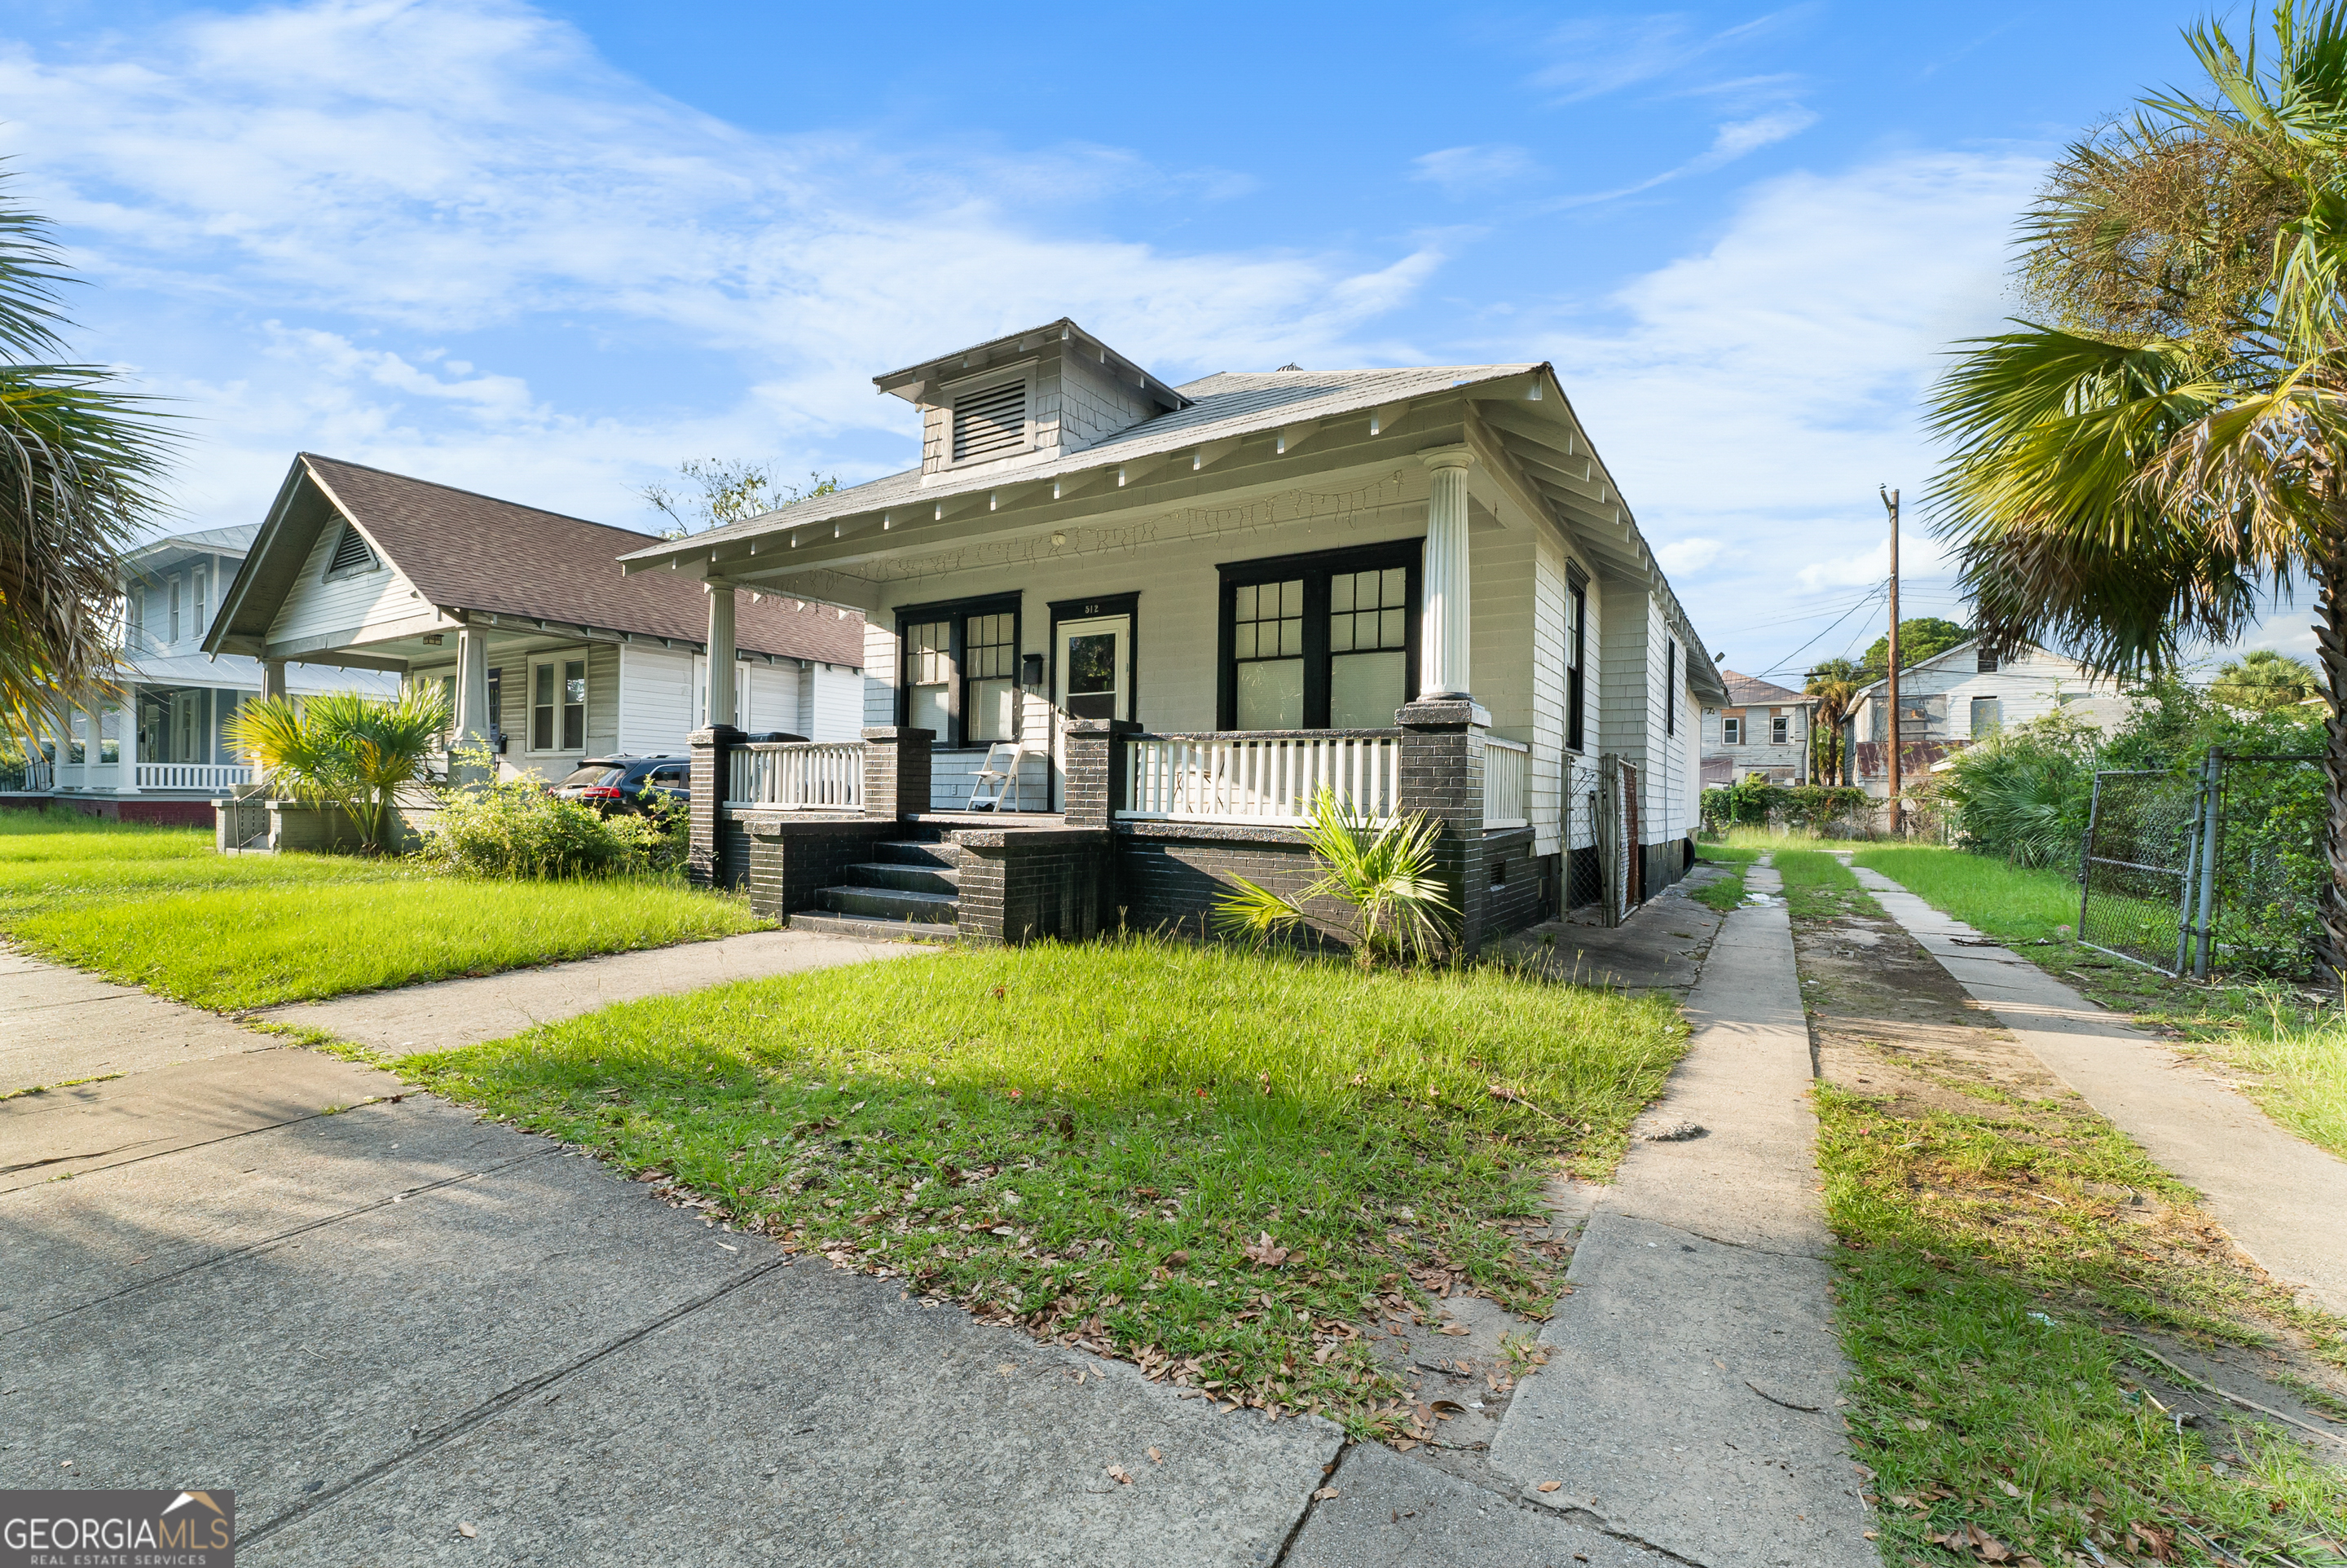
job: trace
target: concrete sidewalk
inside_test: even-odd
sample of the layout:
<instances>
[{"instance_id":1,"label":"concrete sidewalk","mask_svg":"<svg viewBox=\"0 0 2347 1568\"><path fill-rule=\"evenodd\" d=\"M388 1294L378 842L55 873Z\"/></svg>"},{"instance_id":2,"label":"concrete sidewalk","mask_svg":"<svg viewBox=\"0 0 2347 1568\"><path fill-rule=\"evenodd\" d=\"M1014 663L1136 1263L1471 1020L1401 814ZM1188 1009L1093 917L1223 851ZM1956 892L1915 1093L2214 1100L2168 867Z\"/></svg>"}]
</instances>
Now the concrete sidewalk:
<instances>
[{"instance_id":1,"label":"concrete sidewalk","mask_svg":"<svg viewBox=\"0 0 2347 1568\"><path fill-rule=\"evenodd\" d=\"M1727 917L1686 1004L1694 1037L1663 1101L1641 1124L1662 1138L1635 1144L1614 1187L1595 1190L1592 1215L1567 1276L1573 1288L1542 1334L1549 1364L1521 1385L1491 1447L1491 1464L1543 1503L1584 1511L1612 1531L1700 1563L1873 1568L1878 1561L1838 1404L1847 1368L1829 1320L1829 1236L1817 1197L1809 1041L1785 907L1744 907ZM1762 866L1747 875L1750 893L1779 893L1778 874Z\"/></svg>"},{"instance_id":2,"label":"concrete sidewalk","mask_svg":"<svg viewBox=\"0 0 2347 1568\"><path fill-rule=\"evenodd\" d=\"M1856 866L1854 875L1895 920L2061 1081L2139 1143L2159 1165L2203 1193L2209 1212L2261 1266L2329 1311L2347 1316L2347 1163L2281 1130L2242 1095L2026 960L1933 907L1878 871Z\"/></svg>"},{"instance_id":3,"label":"concrete sidewalk","mask_svg":"<svg viewBox=\"0 0 2347 1568\"><path fill-rule=\"evenodd\" d=\"M175 1488L195 1480L238 1494L241 1561L261 1563L535 1562L953 1565L1399 1563L1486 1568L1665 1568L1651 1551L1375 1448L1346 1450L1333 1424L1220 1411L1138 1374L908 1299L901 1285L837 1270L668 1206L599 1163L406 1088L389 1073L280 1044L159 1002L118 1012L157 1025L149 1040L88 1020L74 1032L87 1060L56 1057L59 1078L104 1062L123 1075L0 1102L0 1487ZM445 1042L382 1014L323 1025L393 1048ZM118 1006L84 978L27 963L15 973L94 1010ZM430 1004L458 1039L493 1026Z\"/></svg>"}]
</instances>

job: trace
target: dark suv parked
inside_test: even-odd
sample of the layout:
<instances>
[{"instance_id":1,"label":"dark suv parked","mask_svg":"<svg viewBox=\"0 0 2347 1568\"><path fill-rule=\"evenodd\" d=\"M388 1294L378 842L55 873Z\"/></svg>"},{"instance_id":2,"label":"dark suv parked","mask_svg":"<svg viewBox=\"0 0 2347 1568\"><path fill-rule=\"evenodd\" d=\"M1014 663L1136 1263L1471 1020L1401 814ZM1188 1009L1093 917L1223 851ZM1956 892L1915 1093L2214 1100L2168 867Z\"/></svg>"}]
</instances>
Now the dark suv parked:
<instances>
[{"instance_id":1,"label":"dark suv parked","mask_svg":"<svg viewBox=\"0 0 2347 1568\"><path fill-rule=\"evenodd\" d=\"M667 797L680 805L690 805L690 759L682 757L618 757L586 760L551 789L557 797L590 805L605 815L641 812L643 807L641 797L647 789Z\"/></svg>"}]
</instances>

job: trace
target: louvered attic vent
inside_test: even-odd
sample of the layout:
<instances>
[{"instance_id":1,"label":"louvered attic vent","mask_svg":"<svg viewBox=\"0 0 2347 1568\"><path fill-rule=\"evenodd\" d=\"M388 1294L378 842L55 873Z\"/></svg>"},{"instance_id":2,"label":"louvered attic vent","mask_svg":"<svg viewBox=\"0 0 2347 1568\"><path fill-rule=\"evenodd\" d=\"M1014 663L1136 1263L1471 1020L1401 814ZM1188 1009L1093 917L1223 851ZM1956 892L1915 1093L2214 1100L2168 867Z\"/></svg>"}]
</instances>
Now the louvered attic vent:
<instances>
[{"instance_id":1,"label":"louvered attic vent","mask_svg":"<svg viewBox=\"0 0 2347 1568\"><path fill-rule=\"evenodd\" d=\"M1026 439L1026 381L1022 378L959 397L953 409L952 460L957 463L1004 454L1022 447Z\"/></svg>"},{"instance_id":2,"label":"louvered attic vent","mask_svg":"<svg viewBox=\"0 0 2347 1568\"><path fill-rule=\"evenodd\" d=\"M327 575L333 576L370 569L375 566L375 559L364 538L354 527L345 522L328 565Z\"/></svg>"}]
</instances>

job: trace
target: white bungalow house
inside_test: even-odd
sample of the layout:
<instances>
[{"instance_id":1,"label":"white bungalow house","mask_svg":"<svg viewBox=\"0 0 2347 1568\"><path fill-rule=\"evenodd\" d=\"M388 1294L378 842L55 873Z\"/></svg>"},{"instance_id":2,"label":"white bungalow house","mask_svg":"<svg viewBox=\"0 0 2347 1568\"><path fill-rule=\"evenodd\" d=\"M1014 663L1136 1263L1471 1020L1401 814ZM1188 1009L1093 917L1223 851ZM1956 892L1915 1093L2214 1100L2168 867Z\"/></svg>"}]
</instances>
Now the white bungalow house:
<instances>
[{"instance_id":1,"label":"white bungalow house","mask_svg":"<svg viewBox=\"0 0 2347 1568\"><path fill-rule=\"evenodd\" d=\"M907 471L686 539L649 543L623 558L629 578L708 585L712 645L722 645L732 601L753 591L837 605L862 616L865 746L855 827L807 794L807 760L787 746L742 749L729 729L712 725L695 761L727 786L695 792L703 875L751 883L753 900L808 923L912 920L993 939L1198 922L1235 874L1289 885L1310 873L1296 828L1324 785L1376 816L1426 811L1444 821L1446 868L1463 907L1467 942L1610 894L1617 907L1682 874L1695 822L1700 710L1727 694L1548 364L1222 374L1175 387L1064 318L876 376L919 420L922 462Z\"/></svg>"},{"instance_id":2,"label":"white bungalow house","mask_svg":"<svg viewBox=\"0 0 2347 1568\"><path fill-rule=\"evenodd\" d=\"M456 736L473 736L497 753L499 774L559 779L587 756L682 754L706 706L705 601L697 584L653 578L623 579L616 557L658 542L656 538L329 457L299 454L202 641L208 652L257 661L266 681L294 660L381 671L385 680L438 683L452 698ZM773 594L746 597L726 659L737 671L727 713L743 727L798 738L853 739L861 720L863 630L853 610Z\"/></svg>"},{"instance_id":3,"label":"white bungalow house","mask_svg":"<svg viewBox=\"0 0 2347 1568\"><path fill-rule=\"evenodd\" d=\"M120 619L122 650L111 691L62 700L27 749L36 764L5 787L11 804L66 803L92 815L138 821L210 825L215 799L251 779L251 772L224 737L238 704L261 692L266 676L259 661L246 657L207 658L203 636L220 589L235 574L258 530L246 525L159 538L128 553L124 562ZM282 690L299 699L346 688L386 696L395 690L395 679L375 671L339 669L330 659L291 661L277 673Z\"/></svg>"},{"instance_id":4,"label":"white bungalow house","mask_svg":"<svg viewBox=\"0 0 2347 1568\"><path fill-rule=\"evenodd\" d=\"M2001 661L1972 639L1901 671L1900 695L1902 771L1910 780L1967 743L2060 709L2107 729L2124 722L2130 710L2129 699L2114 678L2094 673L2067 657L2033 647ZM1877 681L1856 692L1844 723L1849 780L1881 798L1888 795L1890 719L1887 681Z\"/></svg>"}]
</instances>

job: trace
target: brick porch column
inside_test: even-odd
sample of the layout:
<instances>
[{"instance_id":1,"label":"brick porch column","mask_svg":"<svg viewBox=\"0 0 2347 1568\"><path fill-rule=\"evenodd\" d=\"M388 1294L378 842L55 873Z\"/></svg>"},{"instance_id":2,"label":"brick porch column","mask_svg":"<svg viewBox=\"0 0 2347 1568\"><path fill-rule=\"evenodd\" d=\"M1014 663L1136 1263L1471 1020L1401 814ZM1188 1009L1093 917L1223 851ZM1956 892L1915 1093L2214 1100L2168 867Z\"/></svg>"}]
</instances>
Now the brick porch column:
<instances>
[{"instance_id":1,"label":"brick porch column","mask_svg":"<svg viewBox=\"0 0 2347 1568\"><path fill-rule=\"evenodd\" d=\"M1109 827L1126 794L1127 749L1122 738L1140 733L1141 725L1133 720L1068 720L1062 731L1065 760L1062 804L1065 824L1071 827Z\"/></svg>"},{"instance_id":2,"label":"brick porch column","mask_svg":"<svg viewBox=\"0 0 2347 1568\"><path fill-rule=\"evenodd\" d=\"M730 786L730 754L746 737L732 724L714 724L695 731L687 738L691 753L689 825L688 879L693 886L724 886L722 837L725 828L723 804Z\"/></svg>"},{"instance_id":3,"label":"brick porch column","mask_svg":"<svg viewBox=\"0 0 2347 1568\"><path fill-rule=\"evenodd\" d=\"M1460 950L1470 957L1481 949L1489 903L1489 882L1483 847L1484 743L1491 717L1470 698L1420 700L1400 708L1396 718L1402 730L1399 808L1405 814L1425 814L1443 824L1437 849L1437 869L1459 912Z\"/></svg>"},{"instance_id":4,"label":"brick porch column","mask_svg":"<svg viewBox=\"0 0 2347 1568\"><path fill-rule=\"evenodd\" d=\"M932 798L931 750L935 732L923 728L894 726L864 729L863 811L868 816L897 818L930 810Z\"/></svg>"}]
</instances>

